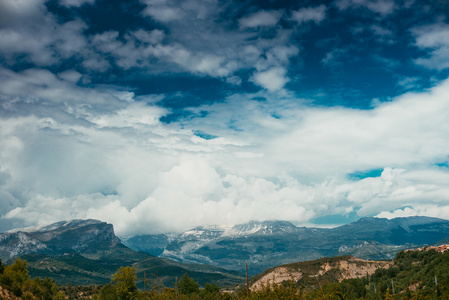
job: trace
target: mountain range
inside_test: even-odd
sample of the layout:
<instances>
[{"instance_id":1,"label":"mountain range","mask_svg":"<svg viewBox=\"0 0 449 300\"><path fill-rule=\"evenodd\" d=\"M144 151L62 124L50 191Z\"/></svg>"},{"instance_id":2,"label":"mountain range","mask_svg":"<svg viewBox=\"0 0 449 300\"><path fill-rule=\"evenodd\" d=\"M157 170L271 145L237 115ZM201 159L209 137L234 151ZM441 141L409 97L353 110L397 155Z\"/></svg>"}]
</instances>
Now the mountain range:
<instances>
[{"instance_id":1,"label":"mountain range","mask_svg":"<svg viewBox=\"0 0 449 300\"><path fill-rule=\"evenodd\" d=\"M221 286L230 286L244 282L245 263L249 264L249 274L254 275L276 266L316 259L344 255L352 255L362 259L391 259L398 251L419 246L447 242L449 238L449 220L424 217L409 217L392 219L372 218L363 218L355 222L335 228L316 228L298 227L287 221L253 221L232 226L200 226L179 234L140 235L121 240L116 236L112 225L98 220L80 220L64 221L45 226L17 229L0 234L0 259L8 263L19 257L28 261L28 267L31 276L51 277L61 284L103 284L109 282L112 275L122 266L132 266L136 268L139 287L143 288L143 278L151 279L153 283L171 286L186 273L204 286L206 282L215 283Z\"/></svg>"},{"instance_id":2,"label":"mountain range","mask_svg":"<svg viewBox=\"0 0 449 300\"><path fill-rule=\"evenodd\" d=\"M274 266L296 262L340 255L352 255L365 259L390 259L394 257L395 253L401 250L415 247L419 245L432 244L449 240L449 220L426 217L411 217L390 219L367 217L349 224L334 228L316 228L298 227L287 221L266 221L262 222L254 221L233 226L200 226L176 235L142 235L124 239L123 243L133 249L187 263L197 263L210 264L232 270L243 272L245 268L245 261L248 265L250 274L254 275Z\"/></svg>"},{"instance_id":3,"label":"mountain range","mask_svg":"<svg viewBox=\"0 0 449 300\"><path fill-rule=\"evenodd\" d=\"M32 227L12 230L0 235L0 257L2 261L10 263L17 258L26 259L29 272L32 277L38 276L42 278L47 276L54 279L57 283L65 285L69 282L73 285L105 284L109 282L112 275L122 266L132 266L136 268L138 286L143 288L143 281L145 277L154 284L168 286L174 286L175 282L186 273L204 286L206 282L214 282L221 286L238 284L244 279L243 274L210 265L180 263L171 259L156 257L147 253L133 250L122 244L114 232L113 225L96 220L73 220L71 221L64 221L45 226Z\"/></svg>"},{"instance_id":4,"label":"mountain range","mask_svg":"<svg viewBox=\"0 0 449 300\"><path fill-rule=\"evenodd\" d=\"M45 226L39 226L17 229L6 232L0 235L0 260L7 261L25 254L29 254L33 253L40 254L59 255L70 252L80 253L81 252L86 253L97 252L106 248L113 244L120 243L120 239L115 235L112 225L96 220L88 219L90 220L78 220L64 221Z\"/></svg>"}]
</instances>

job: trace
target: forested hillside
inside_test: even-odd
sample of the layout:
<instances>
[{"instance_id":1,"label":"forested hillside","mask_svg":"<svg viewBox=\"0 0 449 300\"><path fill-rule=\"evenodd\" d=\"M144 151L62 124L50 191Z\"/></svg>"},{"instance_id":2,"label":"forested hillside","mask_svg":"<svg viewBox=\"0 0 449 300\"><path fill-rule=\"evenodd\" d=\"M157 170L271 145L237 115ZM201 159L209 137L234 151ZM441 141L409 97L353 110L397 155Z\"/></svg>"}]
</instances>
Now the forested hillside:
<instances>
[{"instance_id":1,"label":"forested hillside","mask_svg":"<svg viewBox=\"0 0 449 300\"><path fill-rule=\"evenodd\" d=\"M155 280L147 280L143 290L136 287L137 273L135 267L121 267L112 277L109 283L102 286L73 286L69 284L65 286L57 285L52 278L30 278L27 268L27 262L19 259L9 266L0 265L0 282L3 299L69 299L95 299L102 300L125 299L243 299L251 300L262 299L449 299L449 252L441 253L433 249L399 252L389 268L381 267L371 274L360 278L344 279L340 276L331 276L338 273L330 270L319 272L315 275L309 274L298 280L290 279L276 283L269 281L256 289L248 289L244 283L233 290L225 291L212 282L202 286L186 274L177 281L174 288L166 287L162 282ZM344 257L332 259L340 262L351 258Z\"/></svg>"}]
</instances>

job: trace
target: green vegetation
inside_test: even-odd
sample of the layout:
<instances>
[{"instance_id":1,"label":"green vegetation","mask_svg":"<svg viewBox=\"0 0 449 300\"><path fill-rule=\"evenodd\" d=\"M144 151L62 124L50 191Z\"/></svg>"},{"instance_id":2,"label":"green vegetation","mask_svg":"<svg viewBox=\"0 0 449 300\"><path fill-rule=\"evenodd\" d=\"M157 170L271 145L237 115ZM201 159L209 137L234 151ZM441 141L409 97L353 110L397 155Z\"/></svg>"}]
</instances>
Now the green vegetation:
<instances>
[{"instance_id":1,"label":"green vegetation","mask_svg":"<svg viewBox=\"0 0 449 300\"><path fill-rule=\"evenodd\" d=\"M116 299L125 300L142 300L146 299L151 300L177 299L182 300L194 299L195 300L209 300L232 299L231 295L227 293L222 293L217 285L206 283L205 287L201 289L198 283L186 273L180 279L175 289L157 285L150 286L150 291L142 291L138 290L135 283L136 277L136 273L135 268L126 267L120 269L113 277L110 283L106 284L93 298L95 300L112 300Z\"/></svg>"},{"instance_id":2,"label":"green vegetation","mask_svg":"<svg viewBox=\"0 0 449 300\"><path fill-rule=\"evenodd\" d=\"M182 277L186 273L201 285L203 286L208 282L213 282L220 286L231 286L239 283L244 280L243 274L208 265L188 264L180 263L172 260L152 256L148 254L134 251L121 245L114 246L114 251L104 251L88 255L84 254L68 253L61 255L30 254L24 255L20 258L27 260L29 273L32 278L37 277L49 277L54 279L56 283L66 286L69 282L74 285L103 285L108 283L115 272L122 266L126 266L135 267L136 271L137 279L136 283L138 288L144 289L143 280L146 274L156 277L164 286L173 287L176 280Z\"/></svg>"},{"instance_id":3,"label":"green vegetation","mask_svg":"<svg viewBox=\"0 0 449 300\"><path fill-rule=\"evenodd\" d=\"M12 265L4 267L0 260L0 271L2 271L0 275L0 285L10 291L14 295L23 299L28 299L61 300L65 299L63 294L53 279L46 278L42 279L38 277L31 279L28 273L26 260L17 259Z\"/></svg>"},{"instance_id":4,"label":"green vegetation","mask_svg":"<svg viewBox=\"0 0 449 300\"><path fill-rule=\"evenodd\" d=\"M434 250L427 251L416 251L398 252L394 260L394 265L388 269L377 269L373 275L358 279L349 279L339 282L325 281L321 282L321 286L311 289L306 286L302 285L302 288L306 290L301 298L288 298L291 299L449 299L449 252L443 253L439 253Z\"/></svg>"},{"instance_id":5,"label":"green vegetation","mask_svg":"<svg viewBox=\"0 0 449 300\"><path fill-rule=\"evenodd\" d=\"M162 281L146 279L144 289L138 289L137 282L138 274L135 267L120 267L107 283L102 286L73 286L69 283L65 286L57 285L53 279L48 278L42 279L38 277L31 279L27 269L27 260L17 259L11 266L5 266L0 262L0 285L21 299L70 299L119 300L163 300L167 299L180 300L210 300L233 299L252 300L275 299L366 299L370 300L383 299L449 299L449 252L439 253L433 250L398 252L391 267L387 269L377 269L373 275L357 279L348 279L338 282L337 278L331 274L323 274L319 276L313 276L313 280L303 278L298 281L289 280L281 283L262 286L259 290L247 292L246 288L242 285L236 292L228 293L220 290L217 284L206 283L203 287L186 273L175 282L174 288L166 287ZM327 258L310 262L302 262L300 267L305 267L311 271L318 271L322 262L332 263L341 258ZM291 265L299 268L299 264Z\"/></svg>"}]
</instances>

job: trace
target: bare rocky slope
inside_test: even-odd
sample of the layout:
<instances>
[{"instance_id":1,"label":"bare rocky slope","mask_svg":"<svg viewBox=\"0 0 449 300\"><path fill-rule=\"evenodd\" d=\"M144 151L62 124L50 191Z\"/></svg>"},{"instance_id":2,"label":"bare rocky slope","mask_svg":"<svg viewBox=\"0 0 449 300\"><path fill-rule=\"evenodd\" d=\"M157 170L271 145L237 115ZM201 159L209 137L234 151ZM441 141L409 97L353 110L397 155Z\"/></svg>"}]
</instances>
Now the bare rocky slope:
<instances>
[{"instance_id":1,"label":"bare rocky slope","mask_svg":"<svg viewBox=\"0 0 449 300\"><path fill-rule=\"evenodd\" d=\"M311 283L311 285L318 285L322 282L331 281L341 281L344 279L361 278L374 273L379 268L388 268L394 263L391 261L375 261L359 259L352 256L339 256L341 257L326 258L283 265L269 269L251 279L250 289L254 291L259 290L264 286L280 283L284 281L292 280L295 282Z\"/></svg>"}]
</instances>

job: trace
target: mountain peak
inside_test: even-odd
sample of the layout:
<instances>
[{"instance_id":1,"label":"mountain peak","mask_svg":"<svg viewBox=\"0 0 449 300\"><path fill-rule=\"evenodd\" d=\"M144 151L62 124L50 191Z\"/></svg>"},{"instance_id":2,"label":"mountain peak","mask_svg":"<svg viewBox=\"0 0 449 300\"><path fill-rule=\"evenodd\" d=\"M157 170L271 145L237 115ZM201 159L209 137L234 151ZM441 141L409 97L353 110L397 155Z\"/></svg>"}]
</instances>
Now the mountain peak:
<instances>
[{"instance_id":1,"label":"mountain peak","mask_svg":"<svg viewBox=\"0 0 449 300\"><path fill-rule=\"evenodd\" d=\"M211 226L198 226L185 232L181 234L180 238L184 240L191 239L209 239L218 237L224 234L224 232L228 230L230 226L209 225Z\"/></svg>"},{"instance_id":2,"label":"mountain peak","mask_svg":"<svg viewBox=\"0 0 449 300\"><path fill-rule=\"evenodd\" d=\"M231 231L235 234L241 235L260 234L269 234L287 232L285 233L290 233L298 230L298 228L290 222L288 221L271 220L265 221L254 221L254 220L247 223L242 224L238 224L232 227Z\"/></svg>"},{"instance_id":3,"label":"mountain peak","mask_svg":"<svg viewBox=\"0 0 449 300\"><path fill-rule=\"evenodd\" d=\"M56 230L63 228L76 228L91 225L105 223L99 220L91 219L73 219L71 220L61 221L54 223L50 224L33 226L22 228L18 228L7 231L4 233L9 233L24 232L28 233L39 232L46 232Z\"/></svg>"},{"instance_id":4,"label":"mountain peak","mask_svg":"<svg viewBox=\"0 0 449 300\"><path fill-rule=\"evenodd\" d=\"M32 253L36 253L56 255L71 252L94 252L115 243L120 243L120 240L115 236L112 224L92 219L84 220L77 220L64 221L42 226L36 226L16 229L0 234L0 259L5 261L21 255Z\"/></svg>"}]
</instances>

